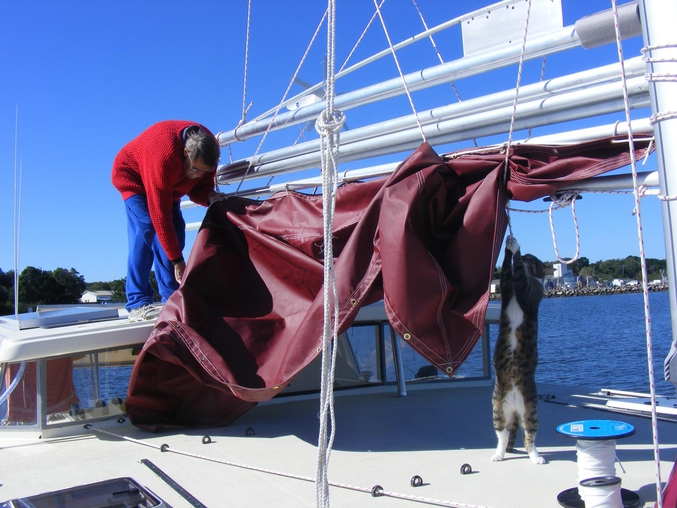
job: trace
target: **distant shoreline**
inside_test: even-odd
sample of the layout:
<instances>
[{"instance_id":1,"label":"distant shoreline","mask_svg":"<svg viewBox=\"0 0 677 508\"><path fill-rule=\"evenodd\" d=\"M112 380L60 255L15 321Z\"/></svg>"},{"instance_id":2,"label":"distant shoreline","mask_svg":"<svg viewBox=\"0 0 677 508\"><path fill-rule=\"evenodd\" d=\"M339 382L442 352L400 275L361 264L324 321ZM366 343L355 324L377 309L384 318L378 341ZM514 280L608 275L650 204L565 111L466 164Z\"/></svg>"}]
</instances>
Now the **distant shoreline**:
<instances>
[{"instance_id":1,"label":"distant shoreline","mask_svg":"<svg viewBox=\"0 0 677 508\"><path fill-rule=\"evenodd\" d=\"M548 289L544 291L544 298L552 298L576 296L590 296L635 293L641 293L643 290L642 285L632 287L628 286L600 287L594 287L572 288L568 289L564 288L552 289ZM653 285L648 287L648 292L660 292L668 290L668 284ZM490 300L501 300L500 293L490 295Z\"/></svg>"}]
</instances>

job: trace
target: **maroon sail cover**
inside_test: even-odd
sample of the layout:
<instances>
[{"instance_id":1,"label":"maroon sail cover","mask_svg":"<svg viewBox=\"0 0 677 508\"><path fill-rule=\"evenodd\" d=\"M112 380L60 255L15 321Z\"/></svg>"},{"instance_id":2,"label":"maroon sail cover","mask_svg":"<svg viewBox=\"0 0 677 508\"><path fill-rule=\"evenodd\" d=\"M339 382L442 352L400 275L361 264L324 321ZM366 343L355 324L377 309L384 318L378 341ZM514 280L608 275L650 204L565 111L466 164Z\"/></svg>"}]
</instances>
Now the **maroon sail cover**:
<instances>
[{"instance_id":1,"label":"maroon sail cover","mask_svg":"<svg viewBox=\"0 0 677 508\"><path fill-rule=\"evenodd\" d=\"M628 145L607 139L568 147L521 145L510 148L508 183L504 185L505 152L493 147L440 156L425 142L387 178L347 184L338 189L333 228L335 267L339 305L339 328L342 333L351 325L361 307L382 299L391 326L414 349L442 372L452 375L470 354L482 332L493 272L507 225L505 206L508 199L527 201L553 194L563 186L629 164ZM323 240L322 197L283 191L262 202L233 197L210 205L195 241L181 286L168 301L134 366L125 408L133 424L150 429L165 425L207 426L228 424L259 401L267 401L284 389L296 374L321 352L323 321ZM637 145L637 158L642 157L647 144Z\"/></svg>"}]
</instances>

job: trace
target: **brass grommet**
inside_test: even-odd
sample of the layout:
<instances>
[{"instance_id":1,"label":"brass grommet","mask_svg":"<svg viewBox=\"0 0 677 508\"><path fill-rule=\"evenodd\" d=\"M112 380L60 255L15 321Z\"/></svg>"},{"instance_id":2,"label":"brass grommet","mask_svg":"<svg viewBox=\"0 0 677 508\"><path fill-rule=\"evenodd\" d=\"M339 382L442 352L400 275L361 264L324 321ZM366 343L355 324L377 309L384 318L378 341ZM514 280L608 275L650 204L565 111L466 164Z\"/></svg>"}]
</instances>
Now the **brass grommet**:
<instances>
[{"instance_id":1,"label":"brass grommet","mask_svg":"<svg viewBox=\"0 0 677 508\"><path fill-rule=\"evenodd\" d=\"M453 367L449 366L447 366L445 370L447 373L448 374L452 374L454 370Z\"/></svg>"},{"instance_id":2,"label":"brass grommet","mask_svg":"<svg viewBox=\"0 0 677 508\"><path fill-rule=\"evenodd\" d=\"M353 307L357 305L357 300L355 298L351 298L353 299L350 299L350 303Z\"/></svg>"},{"instance_id":3,"label":"brass grommet","mask_svg":"<svg viewBox=\"0 0 677 508\"><path fill-rule=\"evenodd\" d=\"M411 335L410 333L406 333L403 335L403 339L408 341L409 340L411 339Z\"/></svg>"}]
</instances>

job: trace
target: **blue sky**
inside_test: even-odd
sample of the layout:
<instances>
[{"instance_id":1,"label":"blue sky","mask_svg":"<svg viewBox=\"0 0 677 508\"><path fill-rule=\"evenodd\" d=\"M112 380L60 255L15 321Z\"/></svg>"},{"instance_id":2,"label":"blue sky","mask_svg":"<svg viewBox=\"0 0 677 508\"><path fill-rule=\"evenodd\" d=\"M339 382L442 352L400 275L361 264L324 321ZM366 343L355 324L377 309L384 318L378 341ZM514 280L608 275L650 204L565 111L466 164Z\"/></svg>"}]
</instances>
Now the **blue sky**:
<instances>
[{"instance_id":1,"label":"blue sky","mask_svg":"<svg viewBox=\"0 0 677 508\"><path fill-rule=\"evenodd\" d=\"M163 119L189 119L201 122L214 132L232 130L241 118L247 6L246 0L180 2L175 0L134 2L122 0L116 2L7 0L0 4L0 163L0 268L6 271L14 267L13 233L16 111L18 107L17 167L22 166L19 271L29 265L48 270L73 267L89 282L124 278L127 252L125 219L122 199L110 183L111 164L120 147L150 125ZM325 4L316 0L253 0L246 102L253 102L249 118L277 105L321 17ZM587 196L576 204L581 236L581 254L593 261L639 254L632 196ZM342 63L373 12L372 1L338 0L337 65ZM513 229L524 250L546 260L555 259L547 214L513 214ZM422 30L421 22L410 0L388 0L383 12L394 43ZM589 62L613 63L615 46L589 52L580 50L548 59L545 78L568 73ZM646 255L657 258L665 258L659 203L651 197L642 202ZM486 4L479 1L417 0L429 27ZM462 98L515 86L517 71L513 66L489 79L457 81ZM564 25L572 25L579 16L610 8L609 0L563 0ZM568 209L554 215L561 256L570 257L575 253L572 216ZM323 29L300 74L305 81L316 82L322 79L322 56L326 36ZM371 27L356 58L361 58L387 47L380 24ZM437 58L428 44L422 53L406 52L401 56L405 72L412 72L417 64L435 65ZM436 36L443 58L450 60L461 56L459 32ZM389 107L346 111L348 124L356 126L387 112ZM353 78L367 81L397 75L391 59L384 59L375 70ZM541 61L526 64L522 84L539 80ZM259 139L233 148L235 160L252 154ZM624 42L625 57L636 56L642 40ZM432 92L415 96L416 108L425 109ZM188 221L198 221L203 210L190 210L185 214ZM468 142L437 148L441 152L471 146ZM404 99L396 102L403 115L408 113ZM500 137L478 141L483 145L501 141ZM656 169L653 156L643 170ZM222 149L222 162L228 162L229 149ZM189 233L188 256L195 233ZM448 104L456 100L448 88ZM532 203L531 207L546 208L545 203ZM264 150L276 148L275 139ZM388 159L401 160L406 153ZM612 118L622 120L622 111ZM544 128L533 135L549 133Z\"/></svg>"}]
</instances>

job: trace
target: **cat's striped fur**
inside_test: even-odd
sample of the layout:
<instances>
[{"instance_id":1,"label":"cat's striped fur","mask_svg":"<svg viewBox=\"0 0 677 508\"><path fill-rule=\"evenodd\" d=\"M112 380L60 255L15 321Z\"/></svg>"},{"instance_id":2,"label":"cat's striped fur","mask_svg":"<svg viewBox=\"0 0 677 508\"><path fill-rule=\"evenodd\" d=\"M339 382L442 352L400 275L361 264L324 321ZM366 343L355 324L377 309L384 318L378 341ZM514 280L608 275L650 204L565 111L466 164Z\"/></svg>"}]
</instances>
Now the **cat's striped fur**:
<instances>
[{"instance_id":1,"label":"cat's striped fur","mask_svg":"<svg viewBox=\"0 0 677 508\"><path fill-rule=\"evenodd\" d=\"M513 236L508 236L501 274L501 294L502 302L499 332L494 354L495 385L492 399L493 405L493 423L498 439L498 445L492 461L502 461L505 453L513 451L518 424L522 427L523 443L533 463L542 464L546 462L538 453L534 443L538 425L537 408L538 397L535 379L535 373L538 360L537 346L538 310L543 293L544 264L530 254L521 255L519 245Z\"/></svg>"}]
</instances>

